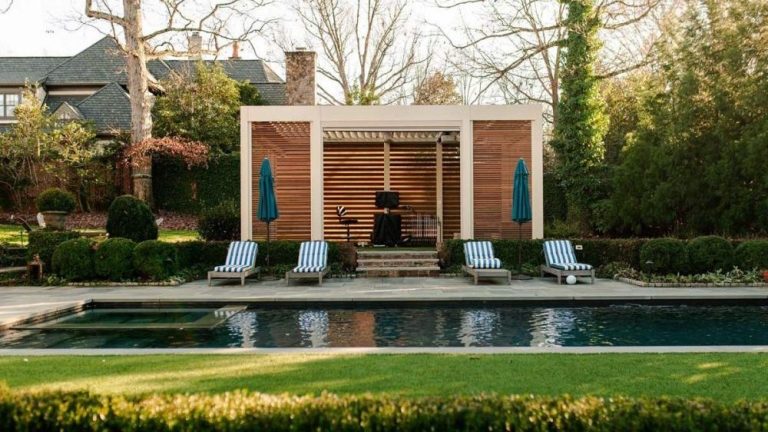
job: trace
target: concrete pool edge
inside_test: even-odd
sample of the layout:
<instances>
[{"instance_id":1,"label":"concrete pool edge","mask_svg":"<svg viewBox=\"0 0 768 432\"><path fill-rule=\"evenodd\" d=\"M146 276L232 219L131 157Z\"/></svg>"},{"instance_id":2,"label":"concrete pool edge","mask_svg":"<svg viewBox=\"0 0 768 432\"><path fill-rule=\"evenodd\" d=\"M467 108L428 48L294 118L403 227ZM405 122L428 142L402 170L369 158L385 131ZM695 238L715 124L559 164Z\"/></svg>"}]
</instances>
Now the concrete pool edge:
<instances>
[{"instance_id":1,"label":"concrete pool edge","mask_svg":"<svg viewBox=\"0 0 768 432\"><path fill-rule=\"evenodd\" d=\"M391 347L320 348L161 348L99 349L0 349L0 357L87 356L161 355L382 355L405 354L440 354L463 355L530 354L638 354L731 353L768 353L768 345L744 346L650 346L600 347L405 347L401 348Z\"/></svg>"}]
</instances>

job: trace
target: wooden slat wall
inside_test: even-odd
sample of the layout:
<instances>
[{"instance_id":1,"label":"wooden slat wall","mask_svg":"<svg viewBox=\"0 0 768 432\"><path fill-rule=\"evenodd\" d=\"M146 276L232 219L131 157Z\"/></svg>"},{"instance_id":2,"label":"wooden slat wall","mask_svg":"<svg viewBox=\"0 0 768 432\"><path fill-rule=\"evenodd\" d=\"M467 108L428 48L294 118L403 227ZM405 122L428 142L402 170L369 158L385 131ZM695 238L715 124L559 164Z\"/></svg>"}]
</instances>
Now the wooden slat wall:
<instances>
[{"instance_id":1,"label":"wooden slat wall","mask_svg":"<svg viewBox=\"0 0 768 432\"><path fill-rule=\"evenodd\" d=\"M390 149L391 168L390 173L391 190L400 192L400 204L412 206L417 212L436 215L436 148L434 143L392 143Z\"/></svg>"},{"instance_id":2,"label":"wooden slat wall","mask_svg":"<svg viewBox=\"0 0 768 432\"><path fill-rule=\"evenodd\" d=\"M519 233L517 224L511 221L512 190L514 169L519 158L524 158L530 173L531 169L531 121L474 121L473 126L474 146L473 150L474 184L474 238L479 239L517 239ZM532 238L531 222L522 225L522 238Z\"/></svg>"},{"instance_id":3,"label":"wooden slat wall","mask_svg":"<svg viewBox=\"0 0 768 432\"><path fill-rule=\"evenodd\" d=\"M266 226L257 218L259 173L262 161L266 154L270 159L275 180L275 189L280 216L271 226L271 238L282 240L309 240L311 236L310 177L310 122L253 122L252 129L253 156L252 160L253 184L253 207L254 211L253 232L254 239L261 240L266 239Z\"/></svg>"},{"instance_id":4,"label":"wooden slat wall","mask_svg":"<svg viewBox=\"0 0 768 432\"><path fill-rule=\"evenodd\" d=\"M445 240L453 238L454 234L460 234L460 162L459 143L443 144L443 235Z\"/></svg>"},{"instance_id":5,"label":"wooden slat wall","mask_svg":"<svg viewBox=\"0 0 768 432\"><path fill-rule=\"evenodd\" d=\"M325 142L324 147L324 238L330 241L346 241L346 228L340 224L336 215L336 205L343 205L348 209L347 217L359 219L359 223L350 226L352 242L369 241L373 226L373 214L379 211L375 206L375 191L384 189L384 172L383 167L384 143L365 143Z\"/></svg>"}]
</instances>

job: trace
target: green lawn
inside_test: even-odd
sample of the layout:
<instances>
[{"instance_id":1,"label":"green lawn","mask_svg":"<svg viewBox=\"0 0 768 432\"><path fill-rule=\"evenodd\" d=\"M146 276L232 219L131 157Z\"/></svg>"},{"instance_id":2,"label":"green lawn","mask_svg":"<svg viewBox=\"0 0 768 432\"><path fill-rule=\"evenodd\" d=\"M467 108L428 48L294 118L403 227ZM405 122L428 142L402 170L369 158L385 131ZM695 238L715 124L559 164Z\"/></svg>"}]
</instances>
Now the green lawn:
<instances>
[{"instance_id":1,"label":"green lawn","mask_svg":"<svg viewBox=\"0 0 768 432\"><path fill-rule=\"evenodd\" d=\"M160 229L159 234L159 239L163 241L172 242L177 242L195 240L199 239L198 232L191 230L172 230ZM16 245L21 245L22 239L20 236L20 226L16 225L12 225L0 224L0 243L6 243ZM104 232L104 230L100 230L89 229L80 231L91 233ZM26 244L28 240L26 232L23 235L23 243Z\"/></svg>"},{"instance_id":2,"label":"green lawn","mask_svg":"<svg viewBox=\"0 0 768 432\"><path fill-rule=\"evenodd\" d=\"M486 392L552 395L567 393L572 395L697 396L729 401L744 399L768 398L768 354L598 354L592 355L532 354L522 355L201 355L125 356L8 357L0 358L0 380L17 389L88 389L98 392L142 393L147 392L219 392L241 388L271 393L317 394L325 390L336 393L381 393L408 396L467 394Z\"/></svg>"}]
</instances>

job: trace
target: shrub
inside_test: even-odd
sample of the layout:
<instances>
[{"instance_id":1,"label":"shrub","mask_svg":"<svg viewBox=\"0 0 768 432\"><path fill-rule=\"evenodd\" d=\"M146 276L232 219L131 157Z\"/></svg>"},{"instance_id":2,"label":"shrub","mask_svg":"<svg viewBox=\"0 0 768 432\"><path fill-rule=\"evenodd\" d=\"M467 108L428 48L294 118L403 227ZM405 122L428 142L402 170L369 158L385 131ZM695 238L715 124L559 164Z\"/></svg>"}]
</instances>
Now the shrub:
<instances>
[{"instance_id":1,"label":"shrub","mask_svg":"<svg viewBox=\"0 0 768 432\"><path fill-rule=\"evenodd\" d=\"M51 269L52 257L57 246L66 241L80 237L80 233L73 231L58 231L45 229L43 230L35 230L29 233L29 241L27 253L27 259L31 260L38 254L45 267L45 272Z\"/></svg>"},{"instance_id":2,"label":"shrub","mask_svg":"<svg viewBox=\"0 0 768 432\"><path fill-rule=\"evenodd\" d=\"M179 268L205 267L210 270L213 266L224 264L230 242L226 241L188 241L186 242L180 242L173 244L176 245Z\"/></svg>"},{"instance_id":3,"label":"shrub","mask_svg":"<svg viewBox=\"0 0 768 432\"><path fill-rule=\"evenodd\" d=\"M147 204L136 198L130 195L124 195L115 199L109 207L106 230L110 237L116 237L127 238L136 242L158 239L158 231L154 216Z\"/></svg>"},{"instance_id":4,"label":"shrub","mask_svg":"<svg viewBox=\"0 0 768 432\"><path fill-rule=\"evenodd\" d=\"M135 242L129 239L115 237L117 238L110 238L98 245L94 255L94 272L97 277L114 281L119 281L129 279L134 275L133 262L132 264L133 251L136 246Z\"/></svg>"},{"instance_id":5,"label":"shrub","mask_svg":"<svg viewBox=\"0 0 768 432\"><path fill-rule=\"evenodd\" d=\"M749 240L738 245L735 250L735 265L744 270L750 270L755 269L760 270L764 270L768 269L768 240Z\"/></svg>"},{"instance_id":6,"label":"shrub","mask_svg":"<svg viewBox=\"0 0 768 432\"><path fill-rule=\"evenodd\" d=\"M624 262L612 262L602 265L596 268L596 276L600 278L606 278L611 279L625 271L631 269L631 267L628 263Z\"/></svg>"},{"instance_id":7,"label":"shrub","mask_svg":"<svg viewBox=\"0 0 768 432\"><path fill-rule=\"evenodd\" d=\"M240 216L239 209L235 201L228 200L210 208L202 210L198 219L198 231L201 237L206 240L235 240L240 239Z\"/></svg>"},{"instance_id":8,"label":"shrub","mask_svg":"<svg viewBox=\"0 0 768 432\"><path fill-rule=\"evenodd\" d=\"M719 402L705 399L602 397L480 395L413 398L391 396L323 394L319 396L269 395L239 391L220 394L156 395L130 396L57 391L15 392L0 388L0 429L19 431L47 431L60 430L83 431L108 430L131 431L184 431L241 430L300 431L309 430L372 431L513 431L762 431L768 414L768 404L760 401Z\"/></svg>"},{"instance_id":9,"label":"shrub","mask_svg":"<svg viewBox=\"0 0 768 432\"><path fill-rule=\"evenodd\" d=\"M727 272L732 268L733 262L733 247L730 242L723 238L716 236L702 236L689 241L687 246L689 259L689 268L692 273L699 274L721 270Z\"/></svg>"},{"instance_id":10,"label":"shrub","mask_svg":"<svg viewBox=\"0 0 768 432\"><path fill-rule=\"evenodd\" d=\"M681 240L670 238L660 238L647 241L641 248L640 253L641 268L650 272L664 274L686 273L688 270L688 252L685 242Z\"/></svg>"},{"instance_id":11,"label":"shrub","mask_svg":"<svg viewBox=\"0 0 768 432\"><path fill-rule=\"evenodd\" d=\"M80 281L92 279L94 276L94 258L93 243L90 239L84 238L78 238L65 241L56 247L52 257L52 269L55 274L69 281Z\"/></svg>"},{"instance_id":12,"label":"shrub","mask_svg":"<svg viewBox=\"0 0 768 432\"><path fill-rule=\"evenodd\" d=\"M70 213L76 209L76 201L74 196L70 193L59 188L50 188L39 194L35 201L38 212L58 211Z\"/></svg>"},{"instance_id":13,"label":"shrub","mask_svg":"<svg viewBox=\"0 0 768 432\"><path fill-rule=\"evenodd\" d=\"M166 279L176 273L177 269L177 252L174 245L155 240L148 240L140 243L134 248L133 259L133 265L137 273L143 278L157 281Z\"/></svg>"},{"instance_id":14,"label":"shrub","mask_svg":"<svg viewBox=\"0 0 768 432\"><path fill-rule=\"evenodd\" d=\"M153 192L156 205L160 208L171 211L190 213L196 213L204 208L214 206L221 202L229 200L237 201L240 196L240 183L239 174L240 158L238 153L212 155L206 167L197 167L189 168L178 160L166 158L153 158L154 165L153 174Z\"/></svg>"}]
</instances>

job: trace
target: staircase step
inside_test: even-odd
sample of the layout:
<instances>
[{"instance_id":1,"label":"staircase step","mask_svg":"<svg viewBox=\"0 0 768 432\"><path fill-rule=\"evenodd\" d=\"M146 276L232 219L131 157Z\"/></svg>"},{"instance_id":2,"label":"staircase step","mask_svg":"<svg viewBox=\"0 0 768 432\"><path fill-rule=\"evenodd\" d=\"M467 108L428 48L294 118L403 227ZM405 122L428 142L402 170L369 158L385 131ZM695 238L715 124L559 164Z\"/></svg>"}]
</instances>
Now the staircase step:
<instances>
[{"instance_id":1,"label":"staircase step","mask_svg":"<svg viewBox=\"0 0 768 432\"><path fill-rule=\"evenodd\" d=\"M358 252L358 259L416 259L437 258L437 251L420 251L418 252Z\"/></svg>"},{"instance_id":2,"label":"staircase step","mask_svg":"<svg viewBox=\"0 0 768 432\"><path fill-rule=\"evenodd\" d=\"M358 266L361 267L389 268L394 267L412 267L437 266L439 261L437 258L412 258L408 259L404 258L358 258Z\"/></svg>"}]
</instances>

